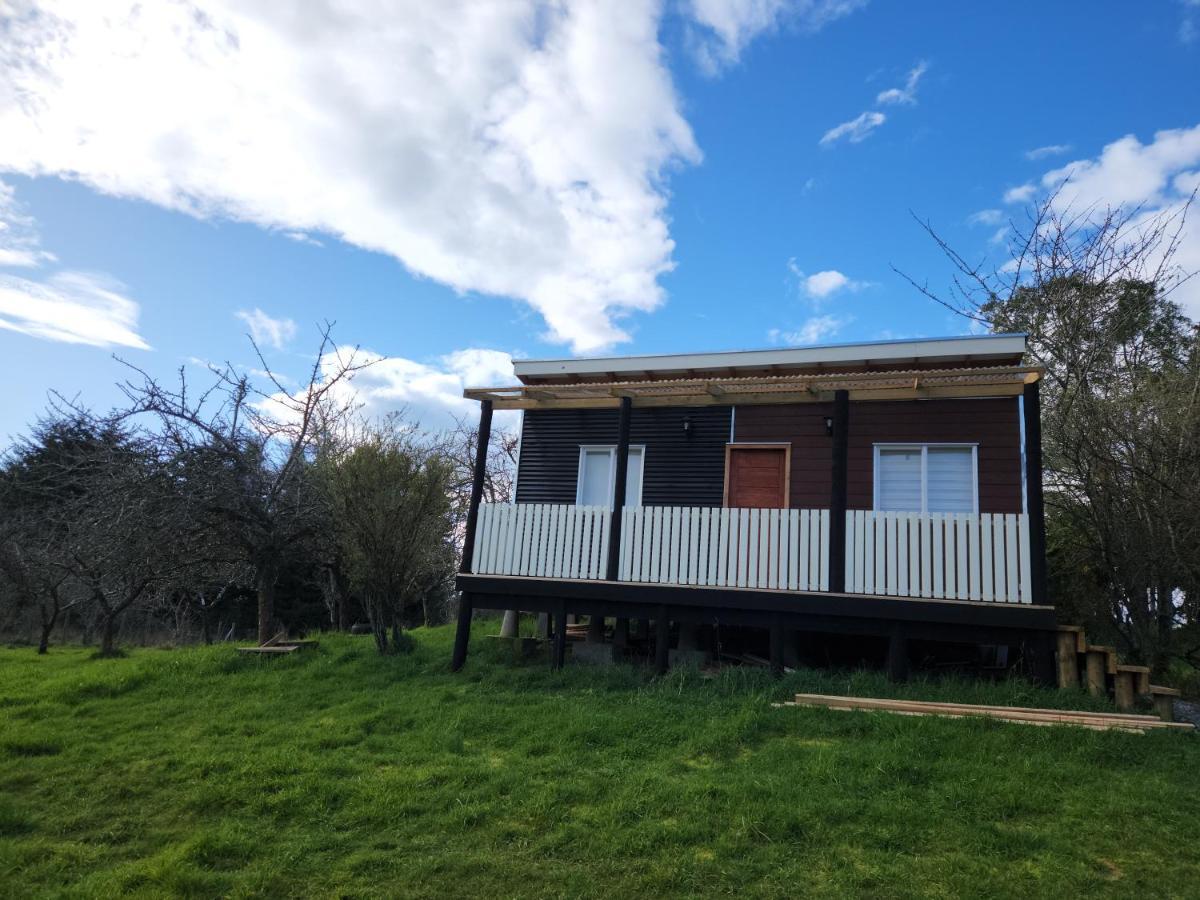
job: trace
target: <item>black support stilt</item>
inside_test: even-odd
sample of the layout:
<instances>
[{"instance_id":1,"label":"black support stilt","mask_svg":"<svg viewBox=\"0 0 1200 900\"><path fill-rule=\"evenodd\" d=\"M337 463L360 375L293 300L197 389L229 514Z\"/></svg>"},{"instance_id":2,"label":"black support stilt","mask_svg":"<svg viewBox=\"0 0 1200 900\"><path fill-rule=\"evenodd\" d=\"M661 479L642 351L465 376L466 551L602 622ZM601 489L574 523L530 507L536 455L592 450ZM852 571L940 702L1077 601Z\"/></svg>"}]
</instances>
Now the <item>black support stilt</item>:
<instances>
[{"instance_id":1,"label":"black support stilt","mask_svg":"<svg viewBox=\"0 0 1200 900\"><path fill-rule=\"evenodd\" d=\"M482 400L472 484L465 527L460 573L467 574L472 573L472 560L478 516L486 470L487 453L492 417L492 401ZM469 641L474 599L465 591L460 594L459 611L451 668L455 672L460 671L466 661Z\"/></svg>"},{"instance_id":2,"label":"black support stilt","mask_svg":"<svg viewBox=\"0 0 1200 900\"><path fill-rule=\"evenodd\" d=\"M887 673L890 680L900 682L906 681L909 673L908 641L907 636L901 626L895 625L889 637L887 660Z\"/></svg>"},{"instance_id":3,"label":"black support stilt","mask_svg":"<svg viewBox=\"0 0 1200 900\"><path fill-rule=\"evenodd\" d=\"M627 618L619 617L614 620L613 643L614 646L622 649L628 646L630 635L630 620Z\"/></svg>"},{"instance_id":4,"label":"black support stilt","mask_svg":"<svg viewBox=\"0 0 1200 900\"><path fill-rule=\"evenodd\" d=\"M467 657L473 607L473 598L468 592L461 592L459 600L459 608L451 668L451 672L459 672L463 667Z\"/></svg>"},{"instance_id":5,"label":"black support stilt","mask_svg":"<svg viewBox=\"0 0 1200 900\"><path fill-rule=\"evenodd\" d=\"M669 655L669 633L670 623L666 607L660 607L656 621L655 656L657 673L662 676L668 671Z\"/></svg>"},{"instance_id":6,"label":"black support stilt","mask_svg":"<svg viewBox=\"0 0 1200 900\"><path fill-rule=\"evenodd\" d=\"M777 677L782 676L784 668L783 654L784 632L782 622L775 616L770 625L770 666L772 674Z\"/></svg>"},{"instance_id":7,"label":"black support stilt","mask_svg":"<svg viewBox=\"0 0 1200 900\"><path fill-rule=\"evenodd\" d=\"M563 668L565 661L566 637L567 631L566 627L567 619L566 606L564 602L559 604L554 619L554 632L551 668L558 670Z\"/></svg>"}]
</instances>

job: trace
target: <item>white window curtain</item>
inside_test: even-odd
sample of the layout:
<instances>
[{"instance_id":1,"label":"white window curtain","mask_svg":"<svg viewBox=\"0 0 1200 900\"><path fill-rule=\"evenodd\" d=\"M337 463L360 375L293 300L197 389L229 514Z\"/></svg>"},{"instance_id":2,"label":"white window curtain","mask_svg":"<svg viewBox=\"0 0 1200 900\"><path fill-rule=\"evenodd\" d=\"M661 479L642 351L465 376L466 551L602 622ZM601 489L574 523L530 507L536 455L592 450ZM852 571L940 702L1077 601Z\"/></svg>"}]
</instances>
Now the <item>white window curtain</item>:
<instances>
[{"instance_id":1,"label":"white window curtain","mask_svg":"<svg viewBox=\"0 0 1200 900\"><path fill-rule=\"evenodd\" d=\"M877 446L875 464L875 510L882 511L969 513L977 512L977 477L976 448L972 446L906 445L902 446Z\"/></svg>"},{"instance_id":2,"label":"white window curtain","mask_svg":"<svg viewBox=\"0 0 1200 900\"><path fill-rule=\"evenodd\" d=\"M611 506L615 488L615 446L582 446L580 450L576 503L580 505ZM625 499L625 505L636 506L641 504L644 446L630 446Z\"/></svg>"}]
</instances>

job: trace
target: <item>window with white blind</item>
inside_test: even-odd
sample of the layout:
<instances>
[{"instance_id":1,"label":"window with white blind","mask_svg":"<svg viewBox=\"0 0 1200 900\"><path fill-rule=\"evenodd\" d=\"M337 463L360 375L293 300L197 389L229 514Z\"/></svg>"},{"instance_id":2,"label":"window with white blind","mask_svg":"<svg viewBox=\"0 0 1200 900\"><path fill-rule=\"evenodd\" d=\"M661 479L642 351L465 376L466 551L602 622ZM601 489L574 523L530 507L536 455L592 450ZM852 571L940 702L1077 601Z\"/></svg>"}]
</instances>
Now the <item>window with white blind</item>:
<instances>
[{"instance_id":1,"label":"window with white blind","mask_svg":"<svg viewBox=\"0 0 1200 900\"><path fill-rule=\"evenodd\" d=\"M582 505L611 507L615 489L615 446L610 445L581 446L578 474L576 504ZM631 445L629 449L625 503L629 506L641 506L644 447Z\"/></svg>"},{"instance_id":2,"label":"window with white blind","mask_svg":"<svg viewBox=\"0 0 1200 900\"><path fill-rule=\"evenodd\" d=\"M923 444L888 445L875 445L874 468L874 510L879 511L978 513L977 447L973 445Z\"/></svg>"}]
</instances>

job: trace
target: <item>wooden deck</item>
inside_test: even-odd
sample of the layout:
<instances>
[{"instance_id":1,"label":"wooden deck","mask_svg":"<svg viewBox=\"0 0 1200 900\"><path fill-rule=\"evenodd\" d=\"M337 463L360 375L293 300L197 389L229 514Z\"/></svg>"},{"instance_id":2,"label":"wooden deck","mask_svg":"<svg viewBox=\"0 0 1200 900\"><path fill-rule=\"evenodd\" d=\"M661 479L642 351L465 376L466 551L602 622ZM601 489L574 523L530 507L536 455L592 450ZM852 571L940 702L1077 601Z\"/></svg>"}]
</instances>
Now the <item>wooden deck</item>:
<instances>
[{"instance_id":1,"label":"wooden deck","mask_svg":"<svg viewBox=\"0 0 1200 900\"><path fill-rule=\"evenodd\" d=\"M768 627L777 624L798 628L867 635L890 635L902 623L911 638L997 642L1012 638L1021 639L1031 632L1053 632L1056 627L1055 608L1033 604L930 599L864 594L659 584L619 581L496 575L459 574L455 587L469 594L473 608L498 609L518 608L530 612L559 612L629 618L657 618L664 614L673 621L720 622Z\"/></svg>"}]
</instances>

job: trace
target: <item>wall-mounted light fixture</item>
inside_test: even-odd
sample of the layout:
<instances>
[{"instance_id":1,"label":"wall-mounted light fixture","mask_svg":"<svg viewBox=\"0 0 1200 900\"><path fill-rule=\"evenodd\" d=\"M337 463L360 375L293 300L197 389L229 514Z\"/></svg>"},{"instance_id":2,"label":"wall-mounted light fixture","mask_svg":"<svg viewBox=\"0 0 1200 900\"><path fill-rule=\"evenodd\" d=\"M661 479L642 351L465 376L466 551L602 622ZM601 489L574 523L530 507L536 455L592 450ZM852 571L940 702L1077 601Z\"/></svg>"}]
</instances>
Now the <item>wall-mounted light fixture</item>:
<instances>
[{"instance_id":1,"label":"wall-mounted light fixture","mask_svg":"<svg viewBox=\"0 0 1200 900\"><path fill-rule=\"evenodd\" d=\"M682 423L683 431L686 439L690 440L693 432L693 426L690 417L685 416Z\"/></svg>"},{"instance_id":2,"label":"wall-mounted light fixture","mask_svg":"<svg viewBox=\"0 0 1200 900\"><path fill-rule=\"evenodd\" d=\"M832 437L833 433L833 418L830 416L825 416L824 419L825 430L826 436Z\"/></svg>"}]
</instances>

